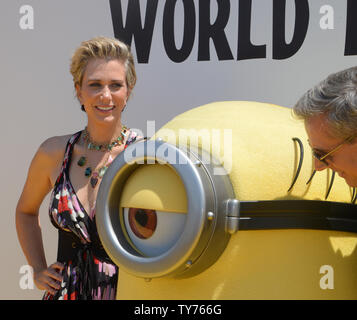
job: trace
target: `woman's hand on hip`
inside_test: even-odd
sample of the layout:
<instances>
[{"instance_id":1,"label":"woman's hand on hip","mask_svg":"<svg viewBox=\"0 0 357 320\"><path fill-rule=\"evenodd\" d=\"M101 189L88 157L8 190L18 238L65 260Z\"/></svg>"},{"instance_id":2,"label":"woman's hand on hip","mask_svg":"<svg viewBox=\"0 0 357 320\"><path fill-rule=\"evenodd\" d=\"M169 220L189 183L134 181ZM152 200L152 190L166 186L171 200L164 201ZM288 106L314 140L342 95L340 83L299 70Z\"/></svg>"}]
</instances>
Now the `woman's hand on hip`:
<instances>
[{"instance_id":1,"label":"woman's hand on hip","mask_svg":"<svg viewBox=\"0 0 357 320\"><path fill-rule=\"evenodd\" d=\"M49 292L50 294L55 295L58 289L60 289L62 280L63 278L60 272L62 272L64 266L61 262L56 262L52 264L47 268L38 271L34 271L34 281L37 288L41 290L45 290Z\"/></svg>"}]
</instances>

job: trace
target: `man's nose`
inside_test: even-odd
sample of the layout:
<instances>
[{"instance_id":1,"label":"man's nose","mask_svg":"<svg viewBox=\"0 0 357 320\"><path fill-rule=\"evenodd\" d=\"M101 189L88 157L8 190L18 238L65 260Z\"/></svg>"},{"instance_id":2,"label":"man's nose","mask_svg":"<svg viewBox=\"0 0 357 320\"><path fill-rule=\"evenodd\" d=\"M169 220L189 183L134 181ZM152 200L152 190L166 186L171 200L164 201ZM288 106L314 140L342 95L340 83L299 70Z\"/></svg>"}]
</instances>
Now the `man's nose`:
<instances>
[{"instance_id":1,"label":"man's nose","mask_svg":"<svg viewBox=\"0 0 357 320\"><path fill-rule=\"evenodd\" d=\"M314 166L316 171L321 171L328 168L329 166L328 164L323 161L317 160L319 159L314 158Z\"/></svg>"}]
</instances>

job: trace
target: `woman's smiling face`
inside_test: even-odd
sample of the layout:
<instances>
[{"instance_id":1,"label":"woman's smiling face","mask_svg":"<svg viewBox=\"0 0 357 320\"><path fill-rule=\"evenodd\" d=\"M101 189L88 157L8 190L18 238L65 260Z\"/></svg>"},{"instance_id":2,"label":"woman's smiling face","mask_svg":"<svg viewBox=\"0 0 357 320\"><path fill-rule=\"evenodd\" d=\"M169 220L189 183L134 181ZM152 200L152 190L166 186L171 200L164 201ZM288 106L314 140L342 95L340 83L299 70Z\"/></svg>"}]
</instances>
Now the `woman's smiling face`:
<instances>
[{"instance_id":1,"label":"woman's smiling face","mask_svg":"<svg viewBox=\"0 0 357 320\"><path fill-rule=\"evenodd\" d=\"M88 117L88 121L103 122L116 121L121 119L121 113L126 104L130 91L127 86L126 79L126 70L124 64L120 61L116 59L109 60L103 59L91 59L88 63L84 72L81 86L77 83L76 88L77 95L80 102L84 107Z\"/></svg>"}]
</instances>

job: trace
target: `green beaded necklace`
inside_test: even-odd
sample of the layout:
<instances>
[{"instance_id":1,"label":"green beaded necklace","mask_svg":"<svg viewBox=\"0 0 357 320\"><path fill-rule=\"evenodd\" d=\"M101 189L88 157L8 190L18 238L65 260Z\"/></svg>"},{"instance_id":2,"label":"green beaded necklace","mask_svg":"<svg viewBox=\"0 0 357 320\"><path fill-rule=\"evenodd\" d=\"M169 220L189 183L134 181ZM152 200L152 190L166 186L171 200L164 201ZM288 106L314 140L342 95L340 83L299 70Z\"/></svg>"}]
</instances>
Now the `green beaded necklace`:
<instances>
[{"instance_id":1,"label":"green beaded necklace","mask_svg":"<svg viewBox=\"0 0 357 320\"><path fill-rule=\"evenodd\" d=\"M90 150L94 150L106 152L107 151L111 151L113 147L120 145L121 145L126 133L127 129L124 125L122 129L120 136L118 137L112 142L108 144L97 144L92 141L91 141L89 133L86 126L84 130L83 131L83 138L84 140L87 144L87 148Z\"/></svg>"},{"instance_id":2,"label":"green beaded necklace","mask_svg":"<svg viewBox=\"0 0 357 320\"><path fill-rule=\"evenodd\" d=\"M90 183L93 189L97 185L98 181L103 177L105 173L113 159L110 153L114 147L122 145L124 143L124 139L127 133L127 128L123 125L120 136L112 142L108 144L96 144L95 142L91 141L89 133L86 126L83 132L83 139L87 146L87 150L93 150L105 152L109 152L106 160L104 165L97 170L99 171L93 171L90 166L86 167L84 174L86 177L90 178ZM77 163L79 167L84 167L87 162L87 157L85 156L81 156Z\"/></svg>"}]
</instances>

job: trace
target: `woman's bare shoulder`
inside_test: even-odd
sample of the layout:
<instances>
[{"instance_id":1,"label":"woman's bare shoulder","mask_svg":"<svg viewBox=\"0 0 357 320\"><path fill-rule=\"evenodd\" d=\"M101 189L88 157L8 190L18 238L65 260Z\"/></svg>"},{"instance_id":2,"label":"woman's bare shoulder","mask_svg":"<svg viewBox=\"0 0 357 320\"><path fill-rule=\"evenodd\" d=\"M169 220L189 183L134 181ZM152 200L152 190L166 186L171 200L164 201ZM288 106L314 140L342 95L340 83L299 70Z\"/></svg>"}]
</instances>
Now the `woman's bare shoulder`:
<instances>
[{"instance_id":1,"label":"woman's bare shoulder","mask_svg":"<svg viewBox=\"0 0 357 320\"><path fill-rule=\"evenodd\" d=\"M48 138L42 142L39 148L39 151L46 154L50 156L54 156L59 153L64 153L67 143L71 136L70 133L69 135L55 136Z\"/></svg>"},{"instance_id":2,"label":"woman's bare shoulder","mask_svg":"<svg viewBox=\"0 0 357 320\"><path fill-rule=\"evenodd\" d=\"M18 208L24 212L37 212L44 197L50 190L53 187L54 181L57 177L62 163L66 145L71 136L71 135L50 137L42 142L31 162L26 180L20 200L19 198Z\"/></svg>"},{"instance_id":3,"label":"woman's bare shoulder","mask_svg":"<svg viewBox=\"0 0 357 320\"><path fill-rule=\"evenodd\" d=\"M68 140L70 139L71 135L69 134L70 135L55 136L48 138L42 142L38 149L37 153L37 157L40 157L43 161L47 162L50 166L56 166L63 161L63 158Z\"/></svg>"}]
</instances>

